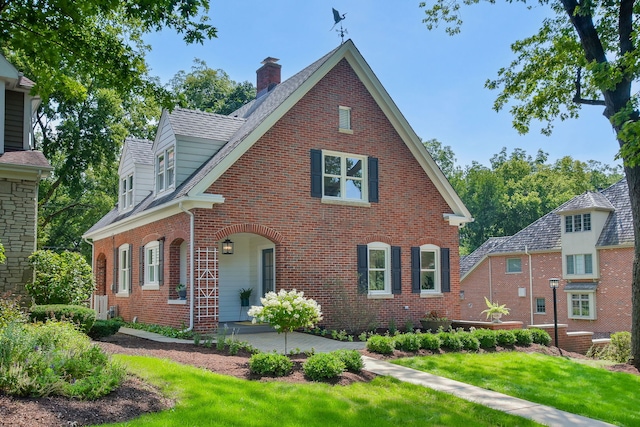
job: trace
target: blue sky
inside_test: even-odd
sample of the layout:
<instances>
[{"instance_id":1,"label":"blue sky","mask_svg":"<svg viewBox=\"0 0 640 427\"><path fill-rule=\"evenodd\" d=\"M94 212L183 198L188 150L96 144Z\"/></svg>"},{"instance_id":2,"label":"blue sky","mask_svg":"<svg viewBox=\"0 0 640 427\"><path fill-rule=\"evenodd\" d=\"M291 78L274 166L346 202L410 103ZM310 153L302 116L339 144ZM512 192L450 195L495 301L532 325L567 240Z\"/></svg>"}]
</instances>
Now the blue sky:
<instances>
[{"instance_id":1,"label":"blue sky","mask_svg":"<svg viewBox=\"0 0 640 427\"><path fill-rule=\"evenodd\" d=\"M469 165L474 161L489 166L489 159L504 147L510 152L515 148L523 148L533 157L540 148L549 154L549 160L554 161L567 155L582 161L596 160L606 164L616 164L617 143L613 132L602 114L602 107L583 107L580 119L556 123L553 135L549 138L539 133L540 126L534 125L528 135L522 137L513 129L508 111L495 112L492 107L497 92L484 89L484 83L514 58L509 44L535 33L548 10L540 6L528 11L523 4L480 4L464 8L462 33L451 37L441 28L430 31L421 23L424 11L418 7L419 0L384 1L380 0L247 0L225 1L211 0L210 18L219 36L200 45L185 45L180 35L169 30L146 37L152 49L148 57L151 73L165 83L180 70L190 71L194 58L201 58L212 68L225 70L233 80L255 82L255 72L264 58L271 56L281 59L283 81L339 45L341 36L334 30L329 31L333 24L332 7L347 15L342 25L348 32L345 38L351 38L417 134L423 139L435 138L453 148L459 166Z\"/></svg>"}]
</instances>

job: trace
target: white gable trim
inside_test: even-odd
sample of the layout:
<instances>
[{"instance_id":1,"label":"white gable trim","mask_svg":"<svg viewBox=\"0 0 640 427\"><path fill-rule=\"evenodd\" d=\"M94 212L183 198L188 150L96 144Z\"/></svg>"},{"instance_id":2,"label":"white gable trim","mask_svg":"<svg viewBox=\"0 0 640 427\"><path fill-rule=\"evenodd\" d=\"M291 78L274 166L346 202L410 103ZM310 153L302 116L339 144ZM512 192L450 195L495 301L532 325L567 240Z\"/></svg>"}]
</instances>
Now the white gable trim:
<instances>
[{"instance_id":1,"label":"white gable trim","mask_svg":"<svg viewBox=\"0 0 640 427\"><path fill-rule=\"evenodd\" d=\"M450 215L450 224L458 226L474 220L453 188L421 142L393 101L351 40L345 43L332 55L293 93L268 116L230 153L197 184L188 192L189 196L194 196L203 193L246 152L283 116L329 72L343 59L347 60L365 86L374 98L393 126L445 200L454 213Z\"/></svg>"},{"instance_id":2,"label":"white gable trim","mask_svg":"<svg viewBox=\"0 0 640 427\"><path fill-rule=\"evenodd\" d=\"M208 209L212 209L215 204L222 204L225 200L222 195L208 194L204 194L196 197L183 197L151 209L133 215L90 233L86 233L82 237L88 239L99 240L143 226L169 217L179 213L184 213L183 209L188 210L197 208Z\"/></svg>"}]
</instances>

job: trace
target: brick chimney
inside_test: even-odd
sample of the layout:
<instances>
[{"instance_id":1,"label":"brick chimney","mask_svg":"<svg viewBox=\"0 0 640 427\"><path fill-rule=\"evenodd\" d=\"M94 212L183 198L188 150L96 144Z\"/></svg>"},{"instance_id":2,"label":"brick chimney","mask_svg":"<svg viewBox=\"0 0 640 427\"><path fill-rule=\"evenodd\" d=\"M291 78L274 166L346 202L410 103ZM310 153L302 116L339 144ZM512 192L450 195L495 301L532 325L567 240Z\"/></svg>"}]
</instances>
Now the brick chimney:
<instances>
[{"instance_id":1,"label":"brick chimney","mask_svg":"<svg viewBox=\"0 0 640 427\"><path fill-rule=\"evenodd\" d=\"M262 61L263 66L258 69L256 73L257 75L257 97L259 97L272 89L273 87L281 82L281 65L276 63L279 59L271 57L268 57Z\"/></svg>"}]
</instances>

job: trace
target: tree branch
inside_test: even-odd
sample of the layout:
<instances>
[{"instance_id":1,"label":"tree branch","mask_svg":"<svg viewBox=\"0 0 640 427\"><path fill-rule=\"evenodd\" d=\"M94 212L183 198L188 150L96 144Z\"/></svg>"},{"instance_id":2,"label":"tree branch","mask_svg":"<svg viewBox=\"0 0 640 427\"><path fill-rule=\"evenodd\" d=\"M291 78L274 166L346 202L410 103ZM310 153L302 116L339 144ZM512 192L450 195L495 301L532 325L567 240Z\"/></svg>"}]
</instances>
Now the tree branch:
<instances>
[{"instance_id":1,"label":"tree branch","mask_svg":"<svg viewBox=\"0 0 640 427\"><path fill-rule=\"evenodd\" d=\"M605 100L595 100L583 99L581 96L581 69L579 66L577 69L577 74L575 82L576 92L573 98L573 102L580 104L605 106Z\"/></svg>"}]
</instances>

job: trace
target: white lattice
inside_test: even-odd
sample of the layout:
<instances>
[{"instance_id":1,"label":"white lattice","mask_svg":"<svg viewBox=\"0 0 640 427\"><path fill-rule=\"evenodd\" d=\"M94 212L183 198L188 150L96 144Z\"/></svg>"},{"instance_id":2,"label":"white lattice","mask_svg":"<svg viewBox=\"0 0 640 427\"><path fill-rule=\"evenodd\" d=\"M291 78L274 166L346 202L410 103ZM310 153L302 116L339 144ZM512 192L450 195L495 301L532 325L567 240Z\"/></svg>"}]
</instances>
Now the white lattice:
<instances>
[{"instance_id":1,"label":"white lattice","mask_svg":"<svg viewBox=\"0 0 640 427\"><path fill-rule=\"evenodd\" d=\"M218 284L218 251L217 247L207 247L196 249L196 269L195 273L196 277L195 302L196 315L198 320L209 318L217 319L218 313L218 294L217 290Z\"/></svg>"}]
</instances>

